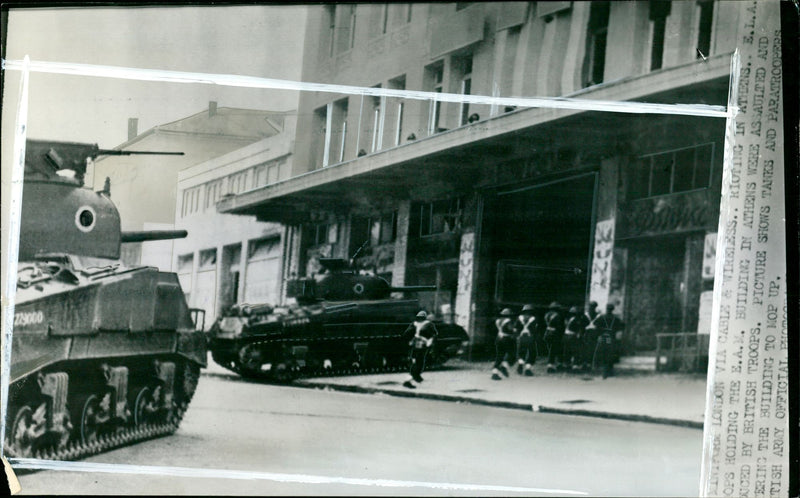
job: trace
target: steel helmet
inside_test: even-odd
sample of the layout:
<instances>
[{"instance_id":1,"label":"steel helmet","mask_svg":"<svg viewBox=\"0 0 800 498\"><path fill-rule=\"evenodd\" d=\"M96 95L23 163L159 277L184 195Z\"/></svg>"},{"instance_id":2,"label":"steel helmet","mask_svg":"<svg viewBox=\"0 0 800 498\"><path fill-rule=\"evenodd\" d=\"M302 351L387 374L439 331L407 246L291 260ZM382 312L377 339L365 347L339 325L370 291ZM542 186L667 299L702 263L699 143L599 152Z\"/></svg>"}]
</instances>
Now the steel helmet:
<instances>
[{"instance_id":1,"label":"steel helmet","mask_svg":"<svg viewBox=\"0 0 800 498\"><path fill-rule=\"evenodd\" d=\"M424 311L419 311L416 315L416 319L419 320L423 320L427 319L427 313Z\"/></svg>"},{"instance_id":2,"label":"steel helmet","mask_svg":"<svg viewBox=\"0 0 800 498\"><path fill-rule=\"evenodd\" d=\"M534 306L531 304L527 304L525 305L524 305L521 312L524 313L528 313L532 314L534 311Z\"/></svg>"},{"instance_id":3,"label":"steel helmet","mask_svg":"<svg viewBox=\"0 0 800 498\"><path fill-rule=\"evenodd\" d=\"M500 314L502 316L512 316L514 315L513 311L509 308L506 308L502 310Z\"/></svg>"}]
</instances>

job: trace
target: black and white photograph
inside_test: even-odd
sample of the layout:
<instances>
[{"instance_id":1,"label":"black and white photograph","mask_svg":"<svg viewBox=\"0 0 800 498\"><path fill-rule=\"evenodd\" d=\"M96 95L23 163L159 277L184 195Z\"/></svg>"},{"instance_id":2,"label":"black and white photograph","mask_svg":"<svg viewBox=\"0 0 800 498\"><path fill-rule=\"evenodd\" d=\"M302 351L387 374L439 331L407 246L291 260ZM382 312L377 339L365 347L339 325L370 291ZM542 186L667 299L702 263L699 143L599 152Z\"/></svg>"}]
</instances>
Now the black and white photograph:
<instances>
[{"instance_id":1,"label":"black and white photograph","mask_svg":"<svg viewBox=\"0 0 800 498\"><path fill-rule=\"evenodd\" d=\"M93 495L600 496L789 496L789 352L786 254L781 2L639 0L433 3L185 4L52 3L46 6L3 5L2 187L3 215L2 452L25 494Z\"/></svg>"}]
</instances>

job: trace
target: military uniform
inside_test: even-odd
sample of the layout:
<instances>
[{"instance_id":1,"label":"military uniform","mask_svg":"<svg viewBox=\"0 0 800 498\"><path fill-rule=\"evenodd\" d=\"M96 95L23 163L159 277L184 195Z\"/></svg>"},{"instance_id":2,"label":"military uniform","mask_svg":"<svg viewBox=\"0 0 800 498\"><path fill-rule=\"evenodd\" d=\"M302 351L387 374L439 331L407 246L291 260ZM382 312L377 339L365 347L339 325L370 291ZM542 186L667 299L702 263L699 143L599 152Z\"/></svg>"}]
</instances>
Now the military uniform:
<instances>
[{"instance_id":1,"label":"military uniform","mask_svg":"<svg viewBox=\"0 0 800 498\"><path fill-rule=\"evenodd\" d=\"M548 361L547 372L555 372L557 366L560 366L563 361L563 340L565 328L564 318L561 313L560 306L557 302L552 302L549 307L549 311L545 315L545 331L544 340L548 349Z\"/></svg>"},{"instance_id":2,"label":"military uniform","mask_svg":"<svg viewBox=\"0 0 800 498\"><path fill-rule=\"evenodd\" d=\"M514 327L513 312L507 308L501 312L501 317L495 320L495 324L497 329L497 335L495 340L496 354L492 374L492 380L501 380L500 372L507 377L509 376L509 360L514 357L516 342L516 331Z\"/></svg>"},{"instance_id":3,"label":"military uniform","mask_svg":"<svg viewBox=\"0 0 800 498\"><path fill-rule=\"evenodd\" d=\"M594 364L599 363L603 368L603 377L604 379L613 374L613 366L615 358L617 344L622 338L622 334L625 327L624 322L613 313L614 305L609 304L606 308L606 313L597 317L592 323L592 326L597 329L597 343L594 355Z\"/></svg>"},{"instance_id":4,"label":"military uniform","mask_svg":"<svg viewBox=\"0 0 800 498\"><path fill-rule=\"evenodd\" d=\"M517 373L529 376L533 375L532 367L536 360L537 356L537 351L535 341L535 334L538 327L538 322L534 313L533 305L525 305L515 324L515 330L518 335L517 344Z\"/></svg>"},{"instance_id":5,"label":"military uniform","mask_svg":"<svg viewBox=\"0 0 800 498\"><path fill-rule=\"evenodd\" d=\"M410 354L409 378L404 382L404 386L411 389L416 388L415 382L420 384L423 380L421 374L424 370L426 357L438 333L437 329L433 323L427 319L427 315L424 311L420 311L404 333L404 338L409 340Z\"/></svg>"},{"instance_id":6,"label":"military uniform","mask_svg":"<svg viewBox=\"0 0 800 498\"><path fill-rule=\"evenodd\" d=\"M585 347L583 347L583 341L585 340L586 328L589 324L589 319L578 307L574 306L570 309L570 316L566 323L564 342L565 359L574 370L587 363L585 360Z\"/></svg>"}]
</instances>

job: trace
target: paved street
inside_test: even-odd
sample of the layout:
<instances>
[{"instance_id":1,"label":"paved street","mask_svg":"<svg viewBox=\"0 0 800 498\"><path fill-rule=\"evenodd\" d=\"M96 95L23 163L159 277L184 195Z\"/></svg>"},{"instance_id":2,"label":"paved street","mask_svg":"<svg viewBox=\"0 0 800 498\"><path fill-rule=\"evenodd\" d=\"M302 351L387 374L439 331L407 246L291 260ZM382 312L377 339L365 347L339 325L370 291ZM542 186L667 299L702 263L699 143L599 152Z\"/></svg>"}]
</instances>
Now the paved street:
<instances>
[{"instance_id":1,"label":"paved street","mask_svg":"<svg viewBox=\"0 0 800 498\"><path fill-rule=\"evenodd\" d=\"M654 424L537 413L440 401L262 385L237 380L204 377L178 434L90 458L83 462L149 466L168 466L176 476L142 475L143 469L134 474L41 471L20 475L24 494L116 494L429 495L568 495L568 491L597 495L623 495L696 496L699 476L702 431ZM196 474L179 468L207 469ZM469 489L468 485L486 487Z\"/></svg>"}]
</instances>

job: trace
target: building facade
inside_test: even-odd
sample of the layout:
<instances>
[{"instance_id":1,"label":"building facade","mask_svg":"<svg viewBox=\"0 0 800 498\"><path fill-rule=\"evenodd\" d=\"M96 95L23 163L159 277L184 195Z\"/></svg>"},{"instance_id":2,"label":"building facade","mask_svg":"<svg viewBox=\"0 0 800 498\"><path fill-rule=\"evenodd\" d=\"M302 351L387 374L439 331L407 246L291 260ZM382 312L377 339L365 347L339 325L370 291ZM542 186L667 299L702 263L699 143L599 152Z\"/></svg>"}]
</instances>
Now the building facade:
<instances>
[{"instance_id":1,"label":"building facade","mask_svg":"<svg viewBox=\"0 0 800 498\"><path fill-rule=\"evenodd\" d=\"M717 230L725 119L654 114L617 113L572 109L528 108L315 92L301 95L291 179L220 201L218 210L284 224L292 241L286 271L303 276L317 272L319 256L351 257L358 252L357 264L389 278L394 285L437 285L437 291L419 294L424 306L442 319L465 326L477 347L491 344L495 334L493 320L501 308L531 303L542 308L555 299L565 306L613 303L626 322L625 345L628 350L654 350L658 333L704 332L707 296L713 285L714 234ZM302 80L392 89L491 96L570 97L592 100L726 105L731 55L741 34L734 29L748 4L727 1L581 2L566 1L429 4L339 4L309 9Z\"/></svg>"},{"instance_id":2,"label":"building facade","mask_svg":"<svg viewBox=\"0 0 800 498\"><path fill-rule=\"evenodd\" d=\"M283 278L284 246L283 227L276 223L259 222L252 216L238 216L216 212L216 204L221 198L266 186L288 178L292 165L293 138L295 127L295 113L274 114L268 118L281 132L212 159L178 171L175 229L186 229L188 237L174 241L172 270L178 275L190 306L205 310L206 323L208 327L224 308L237 303L278 303L281 297Z\"/></svg>"},{"instance_id":3,"label":"building facade","mask_svg":"<svg viewBox=\"0 0 800 498\"><path fill-rule=\"evenodd\" d=\"M103 190L107 177L110 181L112 199L120 213L122 230L128 231L173 229L178 198L177 185L179 172L185 168L201 163L282 133L281 121L284 114L266 111L221 107L210 101L208 110L138 133L136 119L128 120L128 140L115 149L130 151L182 152L184 155L162 155L100 156L87 173L87 181L96 190ZM121 258L127 265L152 265L168 271L172 266L172 240L123 244Z\"/></svg>"}]
</instances>

